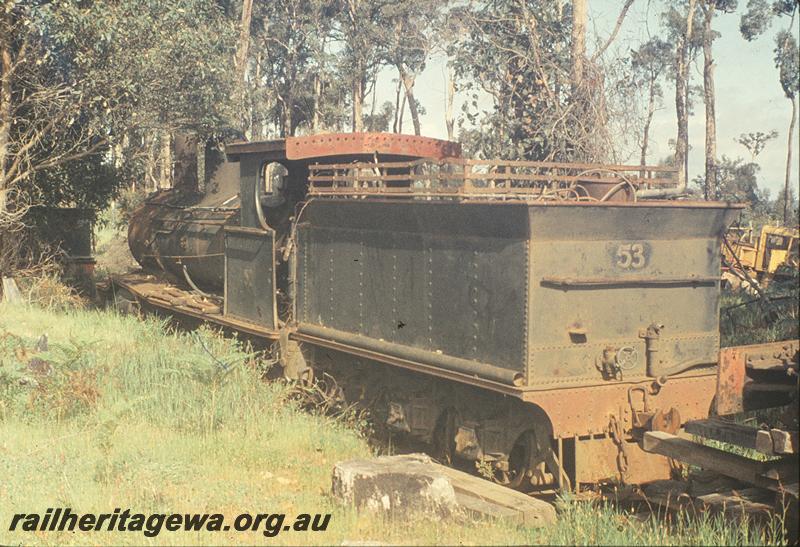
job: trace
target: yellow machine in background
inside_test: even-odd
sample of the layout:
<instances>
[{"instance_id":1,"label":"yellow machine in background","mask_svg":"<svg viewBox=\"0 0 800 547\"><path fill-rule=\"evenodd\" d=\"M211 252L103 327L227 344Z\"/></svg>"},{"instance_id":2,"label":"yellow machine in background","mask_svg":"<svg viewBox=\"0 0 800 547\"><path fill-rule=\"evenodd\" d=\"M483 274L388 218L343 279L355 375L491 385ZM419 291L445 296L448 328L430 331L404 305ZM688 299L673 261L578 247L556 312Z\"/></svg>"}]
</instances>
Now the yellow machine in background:
<instances>
[{"instance_id":1,"label":"yellow machine in background","mask_svg":"<svg viewBox=\"0 0 800 547\"><path fill-rule=\"evenodd\" d=\"M741 267L754 273L758 278L771 277L788 273L782 266L795 270L800 266L800 260L798 252L798 243L800 239L800 229L766 225L762 228L759 238L754 241L752 227L733 227L729 230L727 238L728 245L723 245L723 253L728 263L735 267Z\"/></svg>"}]
</instances>

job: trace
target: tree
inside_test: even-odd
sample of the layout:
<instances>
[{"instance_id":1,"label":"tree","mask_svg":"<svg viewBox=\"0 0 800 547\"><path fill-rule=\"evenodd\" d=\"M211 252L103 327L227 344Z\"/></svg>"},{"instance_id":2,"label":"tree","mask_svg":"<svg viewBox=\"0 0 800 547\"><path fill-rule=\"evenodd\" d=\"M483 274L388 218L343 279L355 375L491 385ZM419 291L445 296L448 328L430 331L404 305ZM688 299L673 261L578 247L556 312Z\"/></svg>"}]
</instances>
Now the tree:
<instances>
[{"instance_id":1,"label":"tree","mask_svg":"<svg viewBox=\"0 0 800 547\"><path fill-rule=\"evenodd\" d=\"M367 131L376 132L388 132L389 130L391 121L394 115L394 105L389 101L385 101L381 107L380 111L365 116L364 120L364 124Z\"/></svg>"},{"instance_id":2,"label":"tree","mask_svg":"<svg viewBox=\"0 0 800 547\"><path fill-rule=\"evenodd\" d=\"M572 92L576 95L580 93L584 85L586 52L586 26L588 11L587 0L573 0L572 5L571 51L572 63L572 71L571 75L572 85Z\"/></svg>"},{"instance_id":3,"label":"tree","mask_svg":"<svg viewBox=\"0 0 800 547\"><path fill-rule=\"evenodd\" d=\"M716 183L714 187L710 188L709 199L745 203L749 204L754 210L765 205L758 187L757 177L760 167L755 162L746 162L741 158L732 159L724 155L718 165L718 176L714 179ZM706 188L708 180L703 177L697 177L693 182L702 188Z\"/></svg>"},{"instance_id":4,"label":"tree","mask_svg":"<svg viewBox=\"0 0 800 547\"><path fill-rule=\"evenodd\" d=\"M775 50L775 61L779 68L781 86L785 96L791 103L791 115L787 139L787 156L785 174L783 210L783 224L788 224L790 220L790 185L792 166L792 155L794 130L797 118L797 95L800 90L800 50L796 39L787 31L782 31L776 39L777 43Z\"/></svg>"},{"instance_id":5,"label":"tree","mask_svg":"<svg viewBox=\"0 0 800 547\"><path fill-rule=\"evenodd\" d=\"M173 133L180 131L207 136L225 127L239 127L241 106L235 99L239 96L235 63L237 43L237 20L228 18L220 5L199 0L166 0L159 2L132 0L122 3L84 3L74 0L62 0L49 12L48 27L56 30L54 40L63 46L65 58L73 60L72 74L108 105L101 120L109 139L127 150L117 149L117 154L122 158L144 157L144 178L153 182L153 186L169 187L172 168L170 148Z\"/></svg>"},{"instance_id":6,"label":"tree","mask_svg":"<svg viewBox=\"0 0 800 547\"><path fill-rule=\"evenodd\" d=\"M716 185L716 150L717 146L716 137L715 96L714 87L714 64L712 52L712 44L717 34L711 29L715 12L729 13L735 10L737 4L736 0L700 0L700 6L704 16L702 38L704 57L704 76L705 128L705 173L704 198L708 200L712 190Z\"/></svg>"},{"instance_id":7,"label":"tree","mask_svg":"<svg viewBox=\"0 0 800 547\"><path fill-rule=\"evenodd\" d=\"M258 119L257 129L251 129L253 138L257 138L262 134L264 123L273 123L277 137L293 136L299 126L312 120L317 105L309 105L315 92L311 74L314 69L313 45L316 22L319 16L317 4L306 0L289 0L281 3L258 3L256 8L253 55L250 61L253 67L251 77L252 92L256 98L252 104L252 116Z\"/></svg>"},{"instance_id":8,"label":"tree","mask_svg":"<svg viewBox=\"0 0 800 547\"><path fill-rule=\"evenodd\" d=\"M659 38L653 38L643 44L636 50L632 52L630 62L634 85L638 86L645 86L647 90L647 103L640 147L640 165L644 166L647 162L647 154L649 146L649 134L652 121L655 112L663 98L663 90L660 84L660 80L667 69L672 65L670 57L672 48L669 43Z\"/></svg>"},{"instance_id":9,"label":"tree","mask_svg":"<svg viewBox=\"0 0 800 547\"><path fill-rule=\"evenodd\" d=\"M688 100L690 87L689 82L689 66L694 36L694 21L697 4L697 0L689 0L684 11L679 10L677 6L671 6L664 15L666 25L676 44L675 51L675 98L677 122L677 136L675 142L675 166L678 170L678 183L680 187L686 184L688 177Z\"/></svg>"},{"instance_id":10,"label":"tree","mask_svg":"<svg viewBox=\"0 0 800 547\"><path fill-rule=\"evenodd\" d=\"M77 0L46 0L26 2L5 2L0 12L0 221L3 225L0 256L9 256L8 226L18 222L28 204L101 206L113 193L115 179L110 174L107 153L113 154L114 174L124 157L140 157L139 150L146 150L149 177L162 184L168 182L172 166L169 150L172 130L189 129L197 132L214 131L235 119L231 102L236 79L230 77L235 48L235 27L216 4L198 0L133 0L122 3L96 3Z\"/></svg>"},{"instance_id":11,"label":"tree","mask_svg":"<svg viewBox=\"0 0 800 547\"><path fill-rule=\"evenodd\" d=\"M611 140L607 132L604 75L599 67L587 59L580 43L584 30L573 28L577 20L579 28L583 17L580 13L573 17L573 4L561 2L532 3L525 0L499 0L456 9L453 13L463 31L451 48L456 75L461 83L460 88L473 96L464 111L467 119L480 126L480 130L461 133L467 148L486 155L501 155L512 158L545 160L549 159L599 161L606 157ZM475 112L481 91L493 98L493 109L484 113ZM580 66L575 70L575 60Z\"/></svg>"},{"instance_id":12,"label":"tree","mask_svg":"<svg viewBox=\"0 0 800 547\"><path fill-rule=\"evenodd\" d=\"M46 4L33 3L29 4L6 3L0 14L0 229L6 229L23 215L30 198L24 185L35 173L95 154L105 146L105 136L92 121L92 115L104 109L108 103L101 97L92 96L90 87L72 75L64 64L69 61L62 48L51 42L52 37L44 34L43 21L51 8Z\"/></svg>"},{"instance_id":13,"label":"tree","mask_svg":"<svg viewBox=\"0 0 800 547\"><path fill-rule=\"evenodd\" d=\"M768 142L774 139L778 136L778 131L773 130L768 133L759 132L742 133L734 140L746 148L751 155L751 161L754 162L757 157L763 150Z\"/></svg>"},{"instance_id":14,"label":"tree","mask_svg":"<svg viewBox=\"0 0 800 547\"><path fill-rule=\"evenodd\" d=\"M388 5L382 12L381 19L386 28L386 32L382 33L383 41L381 45L382 55L386 63L397 68L399 79L398 86L402 85L416 135L421 134L420 114L417 100L413 92L416 77L424 68L431 51L437 46L441 36L440 31L444 26L447 1L438 2L433 5L421 0L405 0Z\"/></svg>"},{"instance_id":15,"label":"tree","mask_svg":"<svg viewBox=\"0 0 800 547\"><path fill-rule=\"evenodd\" d=\"M380 48L383 33L387 32L382 23L383 11L393 3L388 0L341 0L341 7L336 14L337 39L343 44L338 70L350 83L352 108L351 125L353 132L363 131L363 105L368 74L372 74L382 62Z\"/></svg>"},{"instance_id":16,"label":"tree","mask_svg":"<svg viewBox=\"0 0 800 547\"><path fill-rule=\"evenodd\" d=\"M775 65L779 70L779 80L785 96L791 103L791 115L787 138L787 155L783 201L783 220L787 225L790 221L790 185L792 166L792 151L794 147L793 137L797 116L797 96L800 91L800 49L793 33L794 21L800 3L796 0L776 0L770 4L767 0L749 0L746 11L740 19L740 30L744 38L751 41L763 34L771 25L775 18L789 17L788 28L778 33L775 39Z\"/></svg>"}]
</instances>

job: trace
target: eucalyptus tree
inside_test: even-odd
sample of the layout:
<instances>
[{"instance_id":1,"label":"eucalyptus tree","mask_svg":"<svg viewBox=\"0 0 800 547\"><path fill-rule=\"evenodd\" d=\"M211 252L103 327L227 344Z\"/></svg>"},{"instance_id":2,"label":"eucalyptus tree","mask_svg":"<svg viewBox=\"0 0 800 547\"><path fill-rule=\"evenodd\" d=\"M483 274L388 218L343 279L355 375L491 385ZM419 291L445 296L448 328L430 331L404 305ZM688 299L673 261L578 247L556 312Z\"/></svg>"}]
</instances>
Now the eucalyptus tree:
<instances>
[{"instance_id":1,"label":"eucalyptus tree","mask_svg":"<svg viewBox=\"0 0 800 547\"><path fill-rule=\"evenodd\" d=\"M784 96L791 102L791 115L787 137L787 154L783 198L783 223L789 223L792 206L792 199L790 183L792 168L792 154L794 146L794 133L797 117L797 97L800 92L800 51L796 37L797 31L795 21L800 5L799 0L775 0L771 2L764 0L748 0L747 8L740 21L740 31L745 39L754 40L764 33L771 25L775 19L789 19L788 26L775 36L774 61L779 74L779 80Z\"/></svg>"},{"instance_id":2,"label":"eucalyptus tree","mask_svg":"<svg viewBox=\"0 0 800 547\"><path fill-rule=\"evenodd\" d=\"M250 77L255 99L252 104L254 120L253 139L262 136L264 123L272 123L278 137L293 136L300 125L311 123L318 107L314 75L320 77L322 64L320 57L325 50L316 43L324 40L330 31L319 27L327 19L324 4L312 0L286 0L285 2L257 3L253 23L253 43L250 60L252 66Z\"/></svg>"},{"instance_id":3,"label":"eucalyptus tree","mask_svg":"<svg viewBox=\"0 0 800 547\"><path fill-rule=\"evenodd\" d=\"M692 88L690 84L690 72L689 68L694 55L702 45L702 38L701 33L695 32L695 22L698 10L698 0L680 0L668 5L662 16L663 23L669 39L674 45L674 68L672 72L675 83L675 99L677 130L675 142L674 164L678 171L678 181L682 186L688 182L688 120L690 112L690 95Z\"/></svg>"},{"instance_id":4,"label":"eucalyptus tree","mask_svg":"<svg viewBox=\"0 0 800 547\"><path fill-rule=\"evenodd\" d=\"M563 2L532 3L525 0L496 0L454 10L453 16L458 18L462 33L453 48L455 74L460 83L460 89L470 96L463 108L466 120L477 126L479 130L463 132L467 147L483 155L535 160L585 158L593 156L589 148L598 135L589 135L582 120L577 117L570 103L572 80L571 36L572 24L571 4ZM479 113L477 104L487 94L492 100L492 108Z\"/></svg>"},{"instance_id":5,"label":"eucalyptus tree","mask_svg":"<svg viewBox=\"0 0 800 547\"><path fill-rule=\"evenodd\" d=\"M488 155L541 160L551 159L589 161L603 161L612 153L615 145L609 122L609 89L616 86L607 84L609 73L603 63L602 57L616 37L633 0L622 2L617 21L609 36L603 38L592 54L588 53L587 38L588 3L584 0L537 2L530 0L484 0L456 7L451 13L452 25L460 31L450 49L453 54L453 65L460 89L471 96L464 109L465 119L478 126L480 130L463 132L467 147ZM478 103L487 95L493 100L491 110L478 111Z\"/></svg>"},{"instance_id":6,"label":"eucalyptus tree","mask_svg":"<svg viewBox=\"0 0 800 547\"><path fill-rule=\"evenodd\" d=\"M649 40L631 52L630 65L634 85L642 86L647 89L647 103L639 148L640 148L640 165L646 165L649 146L650 130L654 114L661 104L664 95L661 81L666 73L673 65L671 53L673 48L668 42L658 37Z\"/></svg>"},{"instance_id":7,"label":"eucalyptus tree","mask_svg":"<svg viewBox=\"0 0 800 547\"><path fill-rule=\"evenodd\" d=\"M435 48L441 45L449 0L445 0L432 4L422 0L402 0L386 6L381 13L381 20L384 31L378 34L381 44L381 53L386 63L398 70L398 99L401 86L405 96L405 102L409 107L415 134L419 135L421 131L420 115L418 101L414 94L414 87L417 76L425 67L430 55ZM395 113L400 110L400 102L396 100Z\"/></svg>"},{"instance_id":8,"label":"eucalyptus tree","mask_svg":"<svg viewBox=\"0 0 800 547\"><path fill-rule=\"evenodd\" d=\"M158 2L135 0L117 3L86 3L75 0L56 1L47 23L54 31L56 41L64 48L64 57L73 60L72 73L95 97L101 97L108 106L100 120L119 155L142 163L143 175L157 186L169 185L172 158L170 153L171 135L178 131L203 135L213 133L223 127L237 127L240 117L235 66L237 39L237 22L229 18L218 4L199 0L166 0Z\"/></svg>"},{"instance_id":9,"label":"eucalyptus tree","mask_svg":"<svg viewBox=\"0 0 800 547\"><path fill-rule=\"evenodd\" d=\"M364 118L363 107L368 76L384 63L384 58L381 51L382 39L386 30L383 19L385 9L390 8L396 3L392 0L335 0L332 4L336 7L334 36L340 47L338 72L349 84L352 110L351 117L351 127L354 132L362 131Z\"/></svg>"},{"instance_id":10,"label":"eucalyptus tree","mask_svg":"<svg viewBox=\"0 0 800 547\"><path fill-rule=\"evenodd\" d=\"M0 173L0 215L8 216L9 196L14 196L16 210L29 196L45 194L30 191L35 174L106 151L109 146L124 143L135 150L147 147L153 179L169 176L169 158L163 158L157 169L155 159L169 149L169 135L173 130L212 131L231 122L233 109L230 99L235 82L230 76L235 47L235 27L215 4L199 0L131 1L115 3L82 2L78 0L55 0L28 3L6 0L0 13ZM61 174L77 171L61 169Z\"/></svg>"},{"instance_id":11,"label":"eucalyptus tree","mask_svg":"<svg viewBox=\"0 0 800 547\"><path fill-rule=\"evenodd\" d=\"M737 0L700 0L700 6L703 16L702 43L704 58L703 80L705 111L705 176L704 195L706 199L710 198L712 190L716 185L717 172L716 165L716 152L717 148L715 102L714 79L713 42L719 34L712 29L715 13L732 13L737 7Z\"/></svg>"}]
</instances>

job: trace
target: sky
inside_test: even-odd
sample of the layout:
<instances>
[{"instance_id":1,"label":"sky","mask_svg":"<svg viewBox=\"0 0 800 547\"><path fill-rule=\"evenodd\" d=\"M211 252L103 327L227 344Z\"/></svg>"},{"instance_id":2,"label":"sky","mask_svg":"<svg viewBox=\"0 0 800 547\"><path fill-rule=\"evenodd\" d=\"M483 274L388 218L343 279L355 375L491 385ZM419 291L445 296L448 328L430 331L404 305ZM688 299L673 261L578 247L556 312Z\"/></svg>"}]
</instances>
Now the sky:
<instances>
[{"instance_id":1,"label":"sky","mask_svg":"<svg viewBox=\"0 0 800 547\"><path fill-rule=\"evenodd\" d=\"M751 43L742 38L738 29L740 14L747 0L739 0L739 10L732 14L717 14L713 28L722 35L714 42L717 136L718 156L751 158L749 152L733 140L742 133L777 130L779 136L770 142L756 160L761 167L758 186L769 189L773 198L783 190L785 172L788 128L791 115L791 102L784 96L773 61L774 37L778 31L788 27L788 18L777 19L765 34ZM422 135L446 139L445 115L446 83L445 58L435 55L415 83L415 94L427 112L421 119ZM608 55L615 55L633 48L660 32L659 17L665 0L635 0ZM648 162L653 163L670 154L669 140L674 139L677 131L674 103L674 84L667 80L664 85L664 105L654 116ZM689 124L689 180L704 173L705 114L702 99L698 97ZM613 28L622 4L621 0L589 0L589 34L586 41L604 41ZM377 97L379 105L386 101L394 101L395 87L390 81L397 76L392 69L384 69L379 78ZM798 189L798 167L800 163L800 141L798 137L799 119L794 131L792 183ZM691 85L702 85L702 54L698 65L692 68ZM405 112L403 132L413 132L410 116ZM458 115L464 97L457 94L454 111ZM795 36L799 34L800 20L796 18L794 28ZM629 162L638 163L638 154L631 157ZM490 109L489 101L479 107Z\"/></svg>"}]
</instances>

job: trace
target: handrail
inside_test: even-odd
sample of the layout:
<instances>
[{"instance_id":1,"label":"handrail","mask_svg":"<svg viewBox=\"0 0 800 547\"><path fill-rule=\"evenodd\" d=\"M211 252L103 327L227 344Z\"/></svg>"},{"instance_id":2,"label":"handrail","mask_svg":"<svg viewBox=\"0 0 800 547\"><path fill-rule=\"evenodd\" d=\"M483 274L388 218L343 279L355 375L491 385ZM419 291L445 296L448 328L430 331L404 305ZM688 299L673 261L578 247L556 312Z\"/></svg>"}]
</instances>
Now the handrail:
<instances>
[{"instance_id":1,"label":"handrail","mask_svg":"<svg viewBox=\"0 0 800 547\"><path fill-rule=\"evenodd\" d=\"M659 188L673 186L678 182L671 177L678 170L667 166L655 166L544 162L513 160L480 160L456 158L441 160L423 158L411 161L338 163L309 165L309 194L319 196L363 196L374 195L452 197L491 197L519 196L526 198L585 200L595 200L606 193L608 188L623 184L635 192L641 188ZM598 186L604 189L593 193L586 189L592 186Z\"/></svg>"}]
</instances>

